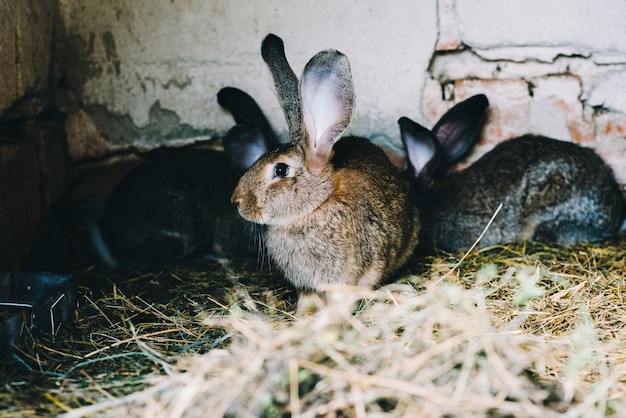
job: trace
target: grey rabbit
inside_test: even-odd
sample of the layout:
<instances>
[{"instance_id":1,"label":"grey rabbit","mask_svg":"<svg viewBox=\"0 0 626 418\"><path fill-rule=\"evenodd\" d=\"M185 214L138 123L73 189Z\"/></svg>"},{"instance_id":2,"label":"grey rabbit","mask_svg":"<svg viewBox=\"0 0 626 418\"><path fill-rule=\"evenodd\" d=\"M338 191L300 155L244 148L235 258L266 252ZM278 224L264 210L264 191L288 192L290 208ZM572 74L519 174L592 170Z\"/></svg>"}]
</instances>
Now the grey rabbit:
<instances>
[{"instance_id":1,"label":"grey rabbit","mask_svg":"<svg viewBox=\"0 0 626 418\"><path fill-rule=\"evenodd\" d=\"M422 225L421 241L427 247L453 251L469 249L482 232L499 205L504 205L479 243L479 247L526 240L565 245L603 240L612 236L620 229L625 213L623 194L610 167L592 150L572 143L535 135L526 135L503 141L463 171L447 172L449 167L468 152L480 132L488 106L486 95L476 95L452 107L430 130L405 117L399 119L402 140L408 157L410 174L418 199Z\"/></svg>"},{"instance_id":2,"label":"grey rabbit","mask_svg":"<svg viewBox=\"0 0 626 418\"><path fill-rule=\"evenodd\" d=\"M299 82L286 60L283 41L271 33L262 42L262 55L273 78L277 94L287 120L291 142L260 157L241 178L231 198L243 218L265 226L265 247L274 262L301 294L311 292L323 292L326 284L343 284L373 287L396 272L409 258L417 243L419 220L415 204L411 199L409 185L379 147L360 137L342 137L352 119L355 102L353 81L347 56L335 50L324 50L315 55L308 63Z\"/></svg>"},{"instance_id":3,"label":"grey rabbit","mask_svg":"<svg viewBox=\"0 0 626 418\"><path fill-rule=\"evenodd\" d=\"M232 113L237 124L223 138L224 151L191 147L156 150L141 164L126 175L111 194L99 225L91 225L92 242L101 260L106 266L130 269L147 268L155 264L174 261L200 251L220 257L233 257L251 254L254 250L250 227L243 222L230 202L230 197L241 174L263 154L279 145L269 123L253 98L246 93L233 87L226 87L218 92L218 102Z\"/></svg>"}]
</instances>

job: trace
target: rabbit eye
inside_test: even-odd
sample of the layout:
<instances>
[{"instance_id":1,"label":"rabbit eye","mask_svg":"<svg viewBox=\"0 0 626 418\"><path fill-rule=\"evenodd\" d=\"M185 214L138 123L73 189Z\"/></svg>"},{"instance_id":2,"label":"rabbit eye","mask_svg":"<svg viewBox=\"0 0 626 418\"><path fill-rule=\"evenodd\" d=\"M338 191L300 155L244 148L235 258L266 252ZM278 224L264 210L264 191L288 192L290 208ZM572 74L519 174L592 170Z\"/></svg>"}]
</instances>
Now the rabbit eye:
<instances>
[{"instance_id":1,"label":"rabbit eye","mask_svg":"<svg viewBox=\"0 0 626 418\"><path fill-rule=\"evenodd\" d=\"M289 174L289 167L287 164L283 163L277 163L274 167L274 176L280 178L284 178L288 176Z\"/></svg>"}]
</instances>

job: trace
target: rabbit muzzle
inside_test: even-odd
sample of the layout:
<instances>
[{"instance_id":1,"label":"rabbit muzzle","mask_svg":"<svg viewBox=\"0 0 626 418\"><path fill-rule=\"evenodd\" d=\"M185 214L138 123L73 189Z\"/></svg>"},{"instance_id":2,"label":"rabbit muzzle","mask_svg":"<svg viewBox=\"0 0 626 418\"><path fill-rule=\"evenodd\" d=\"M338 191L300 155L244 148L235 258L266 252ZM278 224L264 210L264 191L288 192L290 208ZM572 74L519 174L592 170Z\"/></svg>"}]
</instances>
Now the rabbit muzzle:
<instances>
[{"instance_id":1,"label":"rabbit muzzle","mask_svg":"<svg viewBox=\"0 0 626 418\"><path fill-rule=\"evenodd\" d=\"M236 208L241 217L248 221L256 223L262 223L262 212L258 206L256 196L252 193L243 191L241 187L236 187L236 188L231 197L231 201Z\"/></svg>"}]
</instances>

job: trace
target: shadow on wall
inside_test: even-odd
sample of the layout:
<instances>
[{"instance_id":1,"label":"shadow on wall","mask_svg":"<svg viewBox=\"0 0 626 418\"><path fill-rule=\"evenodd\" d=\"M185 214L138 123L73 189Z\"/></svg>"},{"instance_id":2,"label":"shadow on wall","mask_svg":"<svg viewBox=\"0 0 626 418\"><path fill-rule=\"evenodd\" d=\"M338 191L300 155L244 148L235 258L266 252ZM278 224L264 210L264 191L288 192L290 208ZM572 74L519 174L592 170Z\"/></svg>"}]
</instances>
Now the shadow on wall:
<instances>
[{"instance_id":1,"label":"shadow on wall","mask_svg":"<svg viewBox=\"0 0 626 418\"><path fill-rule=\"evenodd\" d=\"M67 174L68 170L63 125L63 116L55 111L37 118L6 121L0 124L0 167L2 171L0 178L0 250L0 270L15 270L18 266L19 260L29 252L34 242L41 236L46 224L61 224L55 219L58 215L48 210L65 195L67 188ZM59 245L53 244L50 248L59 249Z\"/></svg>"}]
</instances>

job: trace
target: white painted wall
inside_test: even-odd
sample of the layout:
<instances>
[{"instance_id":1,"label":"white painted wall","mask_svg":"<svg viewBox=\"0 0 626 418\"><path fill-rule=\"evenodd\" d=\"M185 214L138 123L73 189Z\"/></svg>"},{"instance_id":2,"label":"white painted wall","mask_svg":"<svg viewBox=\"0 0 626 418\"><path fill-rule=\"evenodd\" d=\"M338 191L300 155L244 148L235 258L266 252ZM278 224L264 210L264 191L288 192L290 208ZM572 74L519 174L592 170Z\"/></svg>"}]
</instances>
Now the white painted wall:
<instances>
[{"instance_id":1,"label":"white painted wall","mask_svg":"<svg viewBox=\"0 0 626 418\"><path fill-rule=\"evenodd\" d=\"M396 117L408 108L418 109L426 75L425 71L435 45L437 28L436 1L401 1L394 5L376 0L350 1L343 0L297 1L214 0L158 1L122 0L107 2L65 0L62 7L62 15L67 34L75 39L72 45L83 45L84 49L79 55L80 61L71 64L84 73L84 66L100 69L73 86L80 97L80 107L91 116L98 130L106 135L114 146L131 141L139 144L158 143L161 139L138 133L137 137L116 137L114 130L93 113L94 106L103 107L114 116L127 116L139 130L150 125L150 108L156 104L178 115L180 124L189 124L199 136L224 133L232 124L232 118L220 109L214 96L222 86L234 85L250 93L267 113L276 130L286 135L286 126L260 53L261 40L271 31L283 38L288 58L295 72L299 75L308 59L321 49L336 48L347 54L350 60L356 87L357 107L352 129L354 133L396 135ZM115 51L108 51L104 37L115 40ZM86 152L101 152L98 148Z\"/></svg>"},{"instance_id":2,"label":"white painted wall","mask_svg":"<svg viewBox=\"0 0 626 418\"><path fill-rule=\"evenodd\" d=\"M233 121L217 104L214 96L222 86L233 85L246 90L256 98L278 132L286 135L286 127L260 54L260 42L269 31L285 39L287 57L298 74L309 58L323 48L336 48L349 55L357 91L357 111L351 132L369 136L396 152L400 144L396 120L405 115L430 126L453 104L477 92L487 93L493 108L477 155L502 139L529 132L543 134L595 147L615 169L622 183L626 183L626 2L619 0L417 0L374 1L321 0L313 2L281 0L133 0L95 1L61 0L61 14L65 33L66 79L72 90L60 103L71 115L67 129L75 159L104 153L129 144L147 148L168 141L189 141L225 133Z\"/></svg>"}]
</instances>

